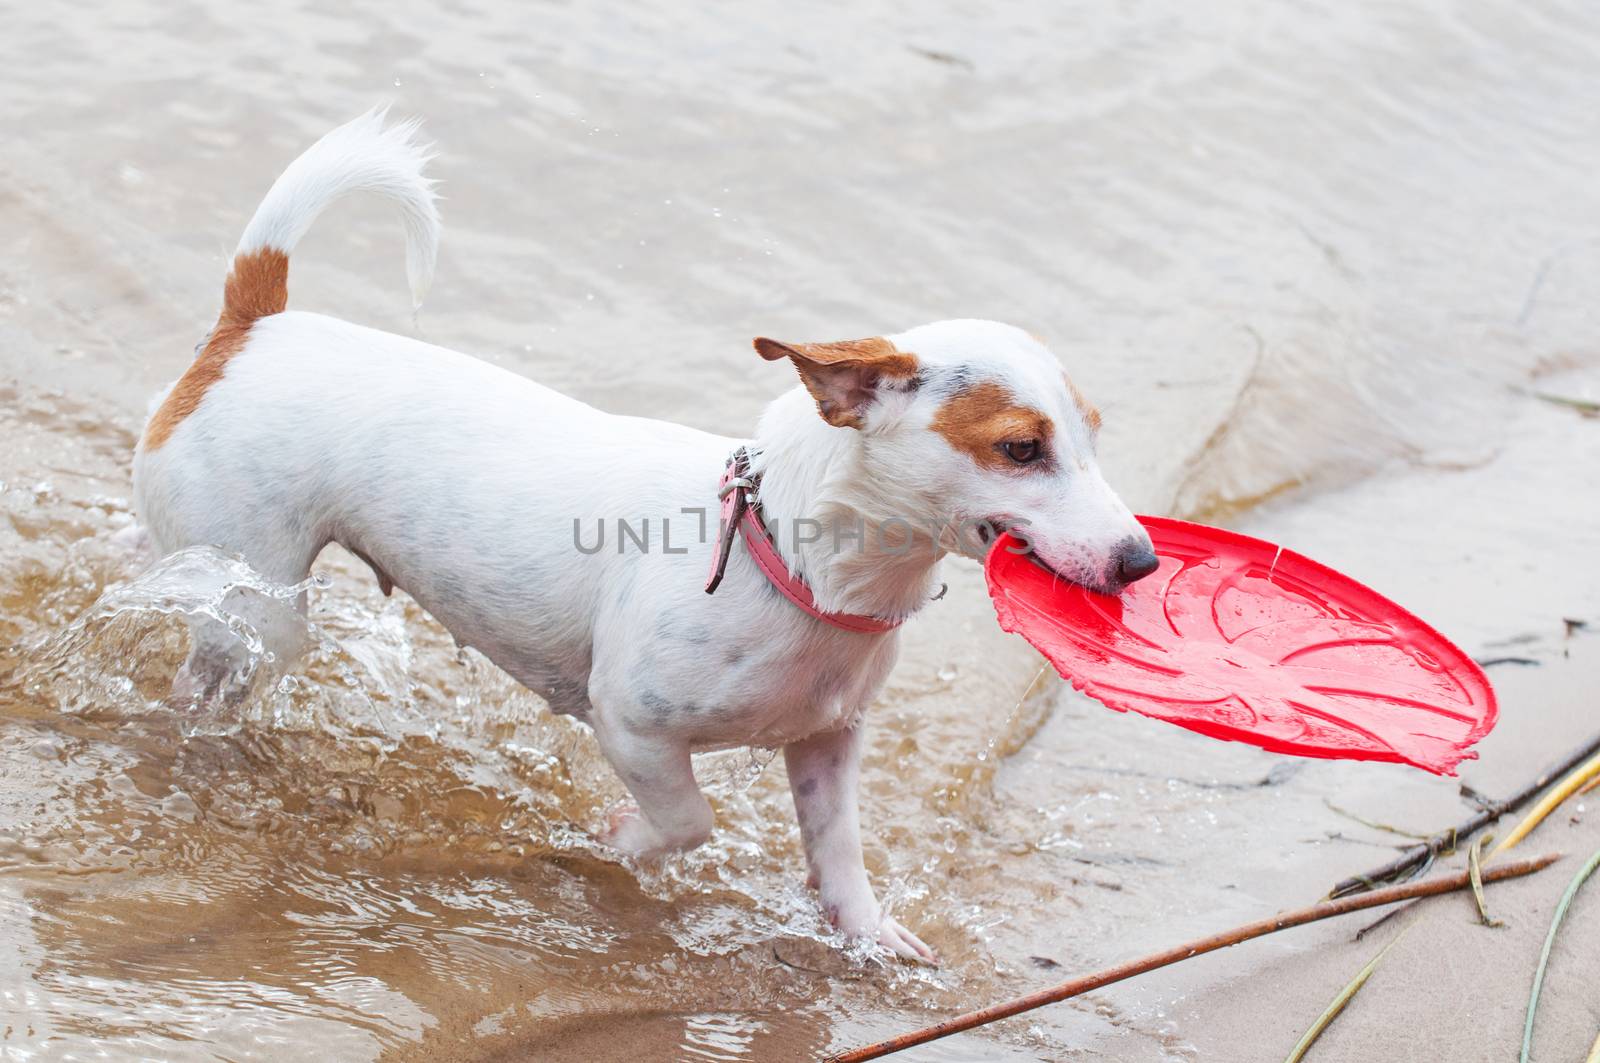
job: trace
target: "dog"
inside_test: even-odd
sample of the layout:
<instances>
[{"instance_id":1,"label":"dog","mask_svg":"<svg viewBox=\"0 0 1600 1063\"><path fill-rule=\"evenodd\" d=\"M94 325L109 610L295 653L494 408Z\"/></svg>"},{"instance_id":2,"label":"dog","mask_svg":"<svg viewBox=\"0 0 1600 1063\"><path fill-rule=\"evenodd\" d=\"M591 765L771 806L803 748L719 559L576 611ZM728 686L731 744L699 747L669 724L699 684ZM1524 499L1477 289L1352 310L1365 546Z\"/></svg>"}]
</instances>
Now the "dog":
<instances>
[{"instance_id":1,"label":"dog","mask_svg":"<svg viewBox=\"0 0 1600 1063\"><path fill-rule=\"evenodd\" d=\"M288 256L322 210L348 193L377 192L400 208L413 304L420 304L433 272L440 224L415 123L390 124L375 110L329 133L288 166L248 222L226 278L221 315L185 372L155 403L133 457L136 510L158 555L204 544L238 555L270 580L298 584L326 545L337 542L371 566L385 592L401 587L454 634L547 701L552 710L585 721L637 805L613 815L603 840L636 858L697 847L710 836L714 816L692 773L691 752L745 746L782 747L812 885L830 921L852 939L871 939L910 961L937 962L931 948L882 910L864 869L856 803L864 715L897 660L900 624L935 598L941 558L955 552L980 559L1001 529L1024 535L1037 560L1064 578L1111 594L1157 567L1149 537L1099 472L1094 451L1100 418L1042 342L1021 329L989 321L952 319L866 340L819 343L753 342L761 360L790 363L799 380L765 409L752 440L724 437L657 420L609 414L481 360L401 336L287 308ZM212 695L226 685L244 651L223 624L198 619L179 680ZM594 546L615 520L616 542Z\"/></svg>"}]
</instances>

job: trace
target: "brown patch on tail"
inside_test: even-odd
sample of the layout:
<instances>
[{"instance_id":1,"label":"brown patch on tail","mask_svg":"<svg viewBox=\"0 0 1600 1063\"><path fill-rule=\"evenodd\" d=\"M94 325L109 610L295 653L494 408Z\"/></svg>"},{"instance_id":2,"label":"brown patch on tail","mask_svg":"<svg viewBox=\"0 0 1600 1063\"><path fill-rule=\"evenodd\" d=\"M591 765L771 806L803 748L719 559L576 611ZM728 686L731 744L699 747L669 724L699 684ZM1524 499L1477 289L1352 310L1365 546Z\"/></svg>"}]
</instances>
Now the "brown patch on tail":
<instances>
[{"instance_id":1,"label":"brown patch on tail","mask_svg":"<svg viewBox=\"0 0 1600 1063\"><path fill-rule=\"evenodd\" d=\"M198 408L208 389L222 377L227 362L242 349L251 327L258 318L280 313L287 307L288 257L283 251L268 248L236 256L225 283L223 310L204 348L173 388L147 425L143 439L144 450L153 450L163 445L179 424Z\"/></svg>"},{"instance_id":2,"label":"brown patch on tail","mask_svg":"<svg viewBox=\"0 0 1600 1063\"><path fill-rule=\"evenodd\" d=\"M932 426L955 450L966 454L981 466L995 469L1016 468L1015 464L1000 447L1001 443L1036 439L1042 447L1049 442L1053 426L1049 416L1034 408L1020 405L1006 388L991 380L963 390L943 403L932 421Z\"/></svg>"}]
</instances>

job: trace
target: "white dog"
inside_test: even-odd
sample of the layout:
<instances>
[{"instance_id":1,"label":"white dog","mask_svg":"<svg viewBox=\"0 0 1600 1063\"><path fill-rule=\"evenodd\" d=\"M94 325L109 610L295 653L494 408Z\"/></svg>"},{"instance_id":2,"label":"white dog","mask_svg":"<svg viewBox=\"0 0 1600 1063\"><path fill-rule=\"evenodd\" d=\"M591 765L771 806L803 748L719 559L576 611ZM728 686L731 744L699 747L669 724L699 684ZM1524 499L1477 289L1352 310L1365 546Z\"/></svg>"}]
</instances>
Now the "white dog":
<instances>
[{"instance_id":1,"label":"white dog","mask_svg":"<svg viewBox=\"0 0 1600 1063\"><path fill-rule=\"evenodd\" d=\"M929 947L882 912L863 866L856 805L862 716L896 661L899 623L934 598L940 557L953 550L980 558L997 528L1023 528L1038 559L1066 578L1111 593L1156 568L1148 536L1098 472L1093 449L1099 420L1040 341L1012 326L976 320L942 321L883 338L816 345L754 341L763 359L790 361L801 383L769 405L752 441L717 436L662 421L607 414L504 370L452 351L310 313L286 311L288 256L321 210L348 192L375 191L398 203L406 225L408 278L419 303L432 275L439 224L414 125L389 126L376 111L331 132L287 167L246 227L227 279L222 314L191 366L155 407L134 457L136 507L159 553L205 543L237 554L274 581L300 582L323 547L337 541L371 565L384 588L402 587L452 632L563 712L586 721L638 806L614 817L606 840L631 855L693 848L709 837L714 816L692 773L691 751L782 744L811 876L829 918L848 935L871 937L906 958L934 961ZM197 625L184 679L215 693L240 663L236 638ZM710 595L704 573L726 565ZM717 527L719 486L729 534Z\"/></svg>"}]
</instances>

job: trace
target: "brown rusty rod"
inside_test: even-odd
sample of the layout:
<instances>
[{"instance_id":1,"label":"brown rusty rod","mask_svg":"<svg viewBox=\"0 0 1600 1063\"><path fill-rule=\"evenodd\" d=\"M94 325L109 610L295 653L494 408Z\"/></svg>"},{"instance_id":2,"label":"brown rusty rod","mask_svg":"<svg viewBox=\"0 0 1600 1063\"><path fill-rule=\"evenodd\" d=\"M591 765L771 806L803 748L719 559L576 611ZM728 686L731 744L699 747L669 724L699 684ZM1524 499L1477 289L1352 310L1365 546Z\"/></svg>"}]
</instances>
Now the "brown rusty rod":
<instances>
[{"instance_id":1,"label":"brown rusty rod","mask_svg":"<svg viewBox=\"0 0 1600 1063\"><path fill-rule=\"evenodd\" d=\"M1027 995L941 1021L930 1026L831 1056L832 1063L856 1063L873 1059L1086 993L1149 971L1277 931L1344 914L1415 898L1470 888L1469 871L1462 872L1403 884L1285 912L1071 980ZM1482 877L1484 883L1519 877L1541 870L1562 857L1559 852L1485 868Z\"/></svg>"}]
</instances>

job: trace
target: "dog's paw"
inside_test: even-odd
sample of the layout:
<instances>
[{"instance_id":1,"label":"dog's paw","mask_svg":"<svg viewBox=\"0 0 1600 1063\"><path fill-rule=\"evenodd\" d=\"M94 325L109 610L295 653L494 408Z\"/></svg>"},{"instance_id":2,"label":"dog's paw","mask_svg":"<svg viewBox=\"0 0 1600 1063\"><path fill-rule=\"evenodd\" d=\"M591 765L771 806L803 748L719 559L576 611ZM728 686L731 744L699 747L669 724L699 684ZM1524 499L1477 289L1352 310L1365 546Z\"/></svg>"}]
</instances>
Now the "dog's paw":
<instances>
[{"instance_id":1,"label":"dog's paw","mask_svg":"<svg viewBox=\"0 0 1600 1063\"><path fill-rule=\"evenodd\" d=\"M825 904L828 920L852 939L873 941L905 960L935 966L939 965L937 954L925 943L891 917L881 911L873 900L868 908L864 906L851 913L844 911L836 904Z\"/></svg>"},{"instance_id":2,"label":"dog's paw","mask_svg":"<svg viewBox=\"0 0 1600 1063\"><path fill-rule=\"evenodd\" d=\"M877 937L878 944L890 950L903 959L932 966L938 966L940 962L934 950L888 915L883 915L880 920Z\"/></svg>"},{"instance_id":3,"label":"dog's paw","mask_svg":"<svg viewBox=\"0 0 1600 1063\"><path fill-rule=\"evenodd\" d=\"M644 819L637 806L626 804L617 807L608 814L606 827L598 836L604 844L627 855L638 858L650 856L661 851L661 842L655 831Z\"/></svg>"}]
</instances>

